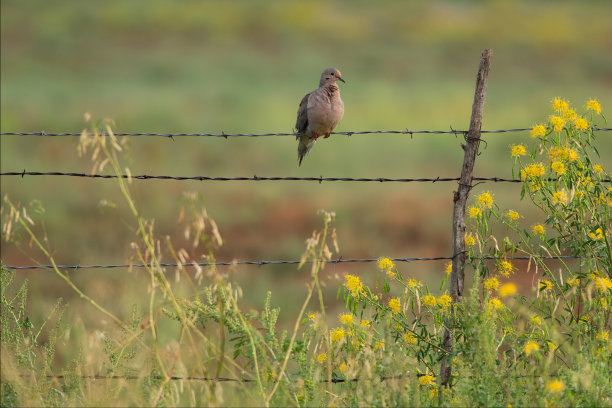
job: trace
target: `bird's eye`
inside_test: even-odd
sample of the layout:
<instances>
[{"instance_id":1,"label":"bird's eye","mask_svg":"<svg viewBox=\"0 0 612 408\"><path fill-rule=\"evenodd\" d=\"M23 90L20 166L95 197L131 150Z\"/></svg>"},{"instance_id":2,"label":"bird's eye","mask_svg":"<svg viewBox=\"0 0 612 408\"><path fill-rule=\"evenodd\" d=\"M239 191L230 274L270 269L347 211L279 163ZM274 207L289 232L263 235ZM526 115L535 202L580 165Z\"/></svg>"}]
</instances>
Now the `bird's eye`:
<instances>
[{"instance_id":1,"label":"bird's eye","mask_svg":"<svg viewBox=\"0 0 612 408\"><path fill-rule=\"evenodd\" d=\"M336 74L332 72L331 75L334 76Z\"/></svg>"}]
</instances>

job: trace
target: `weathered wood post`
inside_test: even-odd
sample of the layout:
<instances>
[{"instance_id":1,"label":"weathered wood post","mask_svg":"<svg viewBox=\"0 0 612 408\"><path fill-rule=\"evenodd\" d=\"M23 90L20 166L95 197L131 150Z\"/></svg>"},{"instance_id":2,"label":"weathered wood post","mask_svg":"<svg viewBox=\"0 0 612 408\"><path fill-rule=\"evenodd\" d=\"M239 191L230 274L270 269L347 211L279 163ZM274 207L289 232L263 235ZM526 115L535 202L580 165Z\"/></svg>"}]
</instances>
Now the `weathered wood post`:
<instances>
[{"instance_id":1,"label":"weathered wood post","mask_svg":"<svg viewBox=\"0 0 612 408\"><path fill-rule=\"evenodd\" d=\"M441 362L439 386L447 386L451 375L451 356L453 344L453 328L455 324L454 309L454 304L461 301L463 294L464 281L465 243L464 239L466 228L465 221L466 203L471 189L472 175L476 156L478 151L481 134L482 118L486 89L487 79L490 67L491 49L485 49L482 53L476 80L476 86L468 135L466 139L464 159L458 189L454 194L453 223L453 249L452 270L450 280L450 293L453 303L450 309L450 313L443 339L443 347L447 352Z\"/></svg>"}]
</instances>

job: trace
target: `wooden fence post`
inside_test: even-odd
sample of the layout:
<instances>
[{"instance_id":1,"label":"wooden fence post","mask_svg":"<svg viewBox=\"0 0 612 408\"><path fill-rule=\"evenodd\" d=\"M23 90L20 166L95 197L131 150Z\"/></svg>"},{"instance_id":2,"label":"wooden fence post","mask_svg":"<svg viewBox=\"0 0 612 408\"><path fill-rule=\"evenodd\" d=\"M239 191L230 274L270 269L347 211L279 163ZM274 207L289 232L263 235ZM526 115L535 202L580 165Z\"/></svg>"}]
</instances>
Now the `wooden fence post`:
<instances>
[{"instance_id":1,"label":"wooden fence post","mask_svg":"<svg viewBox=\"0 0 612 408\"><path fill-rule=\"evenodd\" d=\"M490 66L491 49L485 49L482 53L476 80L476 86L468 135L466 139L464 159L458 189L454 194L453 223L453 249L452 270L450 278L450 293L453 303L450 309L450 317L447 321L447 327L444 334L442 346L448 353L442 358L440 372L440 386L447 386L451 375L451 356L453 344L453 328L455 324L454 309L454 304L461 301L463 294L464 279L465 247L464 237L466 228L465 221L466 202L470 192L475 159L478 151L481 134L482 116L486 91L487 78Z\"/></svg>"}]
</instances>

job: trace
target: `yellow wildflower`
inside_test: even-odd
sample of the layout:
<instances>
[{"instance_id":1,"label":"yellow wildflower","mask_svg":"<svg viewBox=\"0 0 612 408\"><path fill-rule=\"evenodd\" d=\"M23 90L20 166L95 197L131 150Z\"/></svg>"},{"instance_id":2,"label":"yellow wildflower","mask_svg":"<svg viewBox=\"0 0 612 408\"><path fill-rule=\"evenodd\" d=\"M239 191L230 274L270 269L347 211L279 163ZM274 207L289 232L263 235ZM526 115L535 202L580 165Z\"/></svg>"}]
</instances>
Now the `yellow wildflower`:
<instances>
[{"instance_id":1,"label":"yellow wildflower","mask_svg":"<svg viewBox=\"0 0 612 408\"><path fill-rule=\"evenodd\" d=\"M519 213L516 211L512 210L509 210L505 213L505 217L512 221L515 221L519 219L520 217Z\"/></svg>"},{"instance_id":2,"label":"yellow wildflower","mask_svg":"<svg viewBox=\"0 0 612 408\"><path fill-rule=\"evenodd\" d=\"M568 148L566 149L567 159L571 162L575 161L579 158L579 154L574 149Z\"/></svg>"},{"instance_id":3,"label":"yellow wildflower","mask_svg":"<svg viewBox=\"0 0 612 408\"><path fill-rule=\"evenodd\" d=\"M488 279L484 282L484 286L489 290L497 290L500 284L498 279L494 277Z\"/></svg>"},{"instance_id":4,"label":"yellow wildflower","mask_svg":"<svg viewBox=\"0 0 612 408\"><path fill-rule=\"evenodd\" d=\"M541 292L544 291L552 290L553 286L552 282L551 282L547 280L541 280L539 283L539 289Z\"/></svg>"},{"instance_id":5,"label":"yellow wildflower","mask_svg":"<svg viewBox=\"0 0 612 408\"><path fill-rule=\"evenodd\" d=\"M511 262L505 260L501 260L497 265L497 271L502 275L507 277L517 269L513 266Z\"/></svg>"},{"instance_id":6,"label":"yellow wildflower","mask_svg":"<svg viewBox=\"0 0 612 408\"><path fill-rule=\"evenodd\" d=\"M488 192L484 192L479 195L477 199L479 207L486 209L491 208L493 205L493 199L492 195Z\"/></svg>"},{"instance_id":7,"label":"yellow wildflower","mask_svg":"<svg viewBox=\"0 0 612 408\"><path fill-rule=\"evenodd\" d=\"M353 315L351 314L343 314L341 315L340 316L340 320L342 324L348 325L352 325L353 323Z\"/></svg>"},{"instance_id":8,"label":"yellow wildflower","mask_svg":"<svg viewBox=\"0 0 612 408\"><path fill-rule=\"evenodd\" d=\"M314 313L309 313L308 315L308 319L311 320L315 320L316 318L316 314Z\"/></svg>"},{"instance_id":9,"label":"yellow wildflower","mask_svg":"<svg viewBox=\"0 0 612 408\"><path fill-rule=\"evenodd\" d=\"M320 353L316 358L316 359L318 363L322 363L326 361L327 359L327 354L325 353Z\"/></svg>"},{"instance_id":10,"label":"yellow wildflower","mask_svg":"<svg viewBox=\"0 0 612 408\"><path fill-rule=\"evenodd\" d=\"M360 294L364 292L363 285L359 277L352 275L349 274L345 275L345 287L351 292L354 297L358 297L359 295Z\"/></svg>"},{"instance_id":11,"label":"yellow wildflower","mask_svg":"<svg viewBox=\"0 0 612 408\"><path fill-rule=\"evenodd\" d=\"M560 159L568 160L567 159L567 149L559 146L552 146L549 150L548 155L551 160Z\"/></svg>"},{"instance_id":12,"label":"yellow wildflower","mask_svg":"<svg viewBox=\"0 0 612 408\"><path fill-rule=\"evenodd\" d=\"M525 354L530 355L535 352L539 350L540 347L539 346L535 341L531 340L530 340L526 342L524 346L524 350Z\"/></svg>"},{"instance_id":13,"label":"yellow wildflower","mask_svg":"<svg viewBox=\"0 0 612 408\"><path fill-rule=\"evenodd\" d=\"M594 270L596 271L592 271L589 275L589 278L593 281L594 281L598 278L602 276L602 272L598 270Z\"/></svg>"},{"instance_id":14,"label":"yellow wildflower","mask_svg":"<svg viewBox=\"0 0 612 408\"><path fill-rule=\"evenodd\" d=\"M595 112L596 114L600 114L601 112L601 106L597 100L591 99L586 104L586 109Z\"/></svg>"},{"instance_id":15,"label":"yellow wildflower","mask_svg":"<svg viewBox=\"0 0 612 408\"><path fill-rule=\"evenodd\" d=\"M512 145L511 152L511 156L514 157L519 157L527 154L525 146L521 144L517 144L519 145Z\"/></svg>"},{"instance_id":16,"label":"yellow wildflower","mask_svg":"<svg viewBox=\"0 0 612 408\"><path fill-rule=\"evenodd\" d=\"M566 121L563 117L557 116L551 116L550 118L550 122L552 126L554 132L559 132L564 128Z\"/></svg>"},{"instance_id":17,"label":"yellow wildflower","mask_svg":"<svg viewBox=\"0 0 612 408\"><path fill-rule=\"evenodd\" d=\"M375 343L374 348L375 351L380 349L384 349L384 343L379 341Z\"/></svg>"},{"instance_id":18,"label":"yellow wildflower","mask_svg":"<svg viewBox=\"0 0 612 408\"><path fill-rule=\"evenodd\" d=\"M438 395L438 389L436 388L431 388L429 398L432 399L436 398Z\"/></svg>"},{"instance_id":19,"label":"yellow wildflower","mask_svg":"<svg viewBox=\"0 0 612 408\"><path fill-rule=\"evenodd\" d=\"M347 365L344 361L339 367L339 371L344 374L344 372L345 372L347 368Z\"/></svg>"},{"instance_id":20,"label":"yellow wildflower","mask_svg":"<svg viewBox=\"0 0 612 408\"><path fill-rule=\"evenodd\" d=\"M569 105L567 101L558 97L555 97L552 101L552 109L555 111L559 112L563 112L569 109Z\"/></svg>"},{"instance_id":21,"label":"yellow wildflower","mask_svg":"<svg viewBox=\"0 0 612 408\"><path fill-rule=\"evenodd\" d=\"M568 197L566 192L564 191L566 190L560 190L553 193L553 195L552 200L553 204L559 204L566 205L568 201Z\"/></svg>"},{"instance_id":22,"label":"yellow wildflower","mask_svg":"<svg viewBox=\"0 0 612 408\"><path fill-rule=\"evenodd\" d=\"M595 286L598 290L603 291L607 290L612 288L612 281L609 279L604 277L600 277L596 279L595 280Z\"/></svg>"},{"instance_id":23,"label":"yellow wildflower","mask_svg":"<svg viewBox=\"0 0 612 408\"><path fill-rule=\"evenodd\" d=\"M541 224L537 224L533 226L532 227L532 231L534 234L543 235L545 234L545 227Z\"/></svg>"},{"instance_id":24,"label":"yellow wildflower","mask_svg":"<svg viewBox=\"0 0 612 408\"><path fill-rule=\"evenodd\" d=\"M436 299L434 296L430 295L427 295L423 297L423 304L427 306L436 306Z\"/></svg>"},{"instance_id":25,"label":"yellow wildflower","mask_svg":"<svg viewBox=\"0 0 612 408\"><path fill-rule=\"evenodd\" d=\"M471 206L468 211L468 212L470 218L475 219L479 217L482 213L481 209L475 206Z\"/></svg>"},{"instance_id":26,"label":"yellow wildflower","mask_svg":"<svg viewBox=\"0 0 612 408\"><path fill-rule=\"evenodd\" d=\"M546 132L546 128L544 125L540 124L539 124L535 126L534 126L531 131L531 137L534 138L541 137L545 136Z\"/></svg>"},{"instance_id":27,"label":"yellow wildflower","mask_svg":"<svg viewBox=\"0 0 612 408\"><path fill-rule=\"evenodd\" d=\"M332 342L337 342L341 340L345 337L345 333L344 329L340 328L337 328L331 331L331 338Z\"/></svg>"},{"instance_id":28,"label":"yellow wildflower","mask_svg":"<svg viewBox=\"0 0 612 408\"><path fill-rule=\"evenodd\" d=\"M566 281L569 286L572 287L577 285L580 284L580 278L576 277L572 278L568 278Z\"/></svg>"},{"instance_id":29,"label":"yellow wildflower","mask_svg":"<svg viewBox=\"0 0 612 408\"><path fill-rule=\"evenodd\" d=\"M393 262L388 258L384 257L385 258L380 258L378 261L378 268L381 270L389 270L394 268L395 266Z\"/></svg>"},{"instance_id":30,"label":"yellow wildflower","mask_svg":"<svg viewBox=\"0 0 612 408\"><path fill-rule=\"evenodd\" d=\"M466 234L464 239L467 246L472 246L476 244L476 239L471 233L467 233L469 234Z\"/></svg>"},{"instance_id":31,"label":"yellow wildflower","mask_svg":"<svg viewBox=\"0 0 612 408\"><path fill-rule=\"evenodd\" d=\"M448 277L452 272L452 261L450 261L446 264L445 271L445 272Z\"/></svg>"},{"instance_id":32,"label":"yellow wildflower","mask_svg":"<svg viewBox=\"0 0 612 408\"><path fill-rule=\"evenodd\" d=\"M504 297L513 295L517 292L517 288L515 284L511 283L507 283L503 285L502 285L499 290L498 292L500 297Z\"/></svg>"},{"instance_id":33,"label":"yellow wildflower","mask_svg":"<svg viewBox=\"0 0 612 408\"><path fill-rule=\"evenodd\" d=\"M549 351L554 351L559 347L556 344L550 341L547 341L547 343Z\"/></svg>"},{"instance_id":34,"label":"yellow wildflower","mask_svg":"<svg viewBox=\"0 0 612 408\"><path fill-rule=\"evenodd\" d=\"M535 315L531 317L530 320L531 325L537 327L541 326L542 322L540 317L536 315Z\"/></svg>"},{"instance_id":35,"label":"yellow wildflower","mask_svg":"<svg viewBox=\"0 0 612 408\"><path fill-rule=\"evenodd\" d=\"M549 381L546 387L549 392L556 393L561 393L564 389L565 386L563 382L559 380L553 380Z\"/></svg>"},{"instance_id":36,"label":"yellow wildflower","mask_svg":"<svg viewBox=\"0 0 612 408\"><path fill-rule=\"evenodd\" d=\"M371 322L368 320L361 320L360 325L361 327L366 328L370 327L371 326Z\"/></svg>"},{"instance_id":37,"label":"yellow wildflower","mask_svg":"<svg viewBox=\"0 0 612 408\"><path fill-rule=\"evenodd\" d=\"M419 383L424 386L431 386L435 385L435 377L430 375L423 375L419 377Z\"/></svg>"},{"instance_id":38,"label":"yellow wildflower","mask_svg":"<svg viewBox=\"0 0 612 408\"><path fill-rule=\"evenodd\" d=\"M409 288L415 287L416 286L420 286L422 284L421 282L416 280L412 278L408 280L407 284Z\"/></svg>"},{"instance_id":39,"label":"yellow wildflower","mask_svg":"<svg viewBox=\"0 0 612 408\"><path fill-rule=\"evenodd\" d=\"M601 341L605 341L609 340L609 332L607 331L601 331L596 335L596 339Z\"/></svg>"},{"instance_id":40,"label":"yellow wildflower","mask_svg":"<svg viewBox=\"0 0 612 408\"><path fill-rule=\"evenodd\" d=\"M559 161L552 162L551 167L551 168L557 175L561 175L565 174L566 170L564 164L560 161Z\"/></svg>"},{"instance_id":41,"label":"yellow wildflower","mask_svg":"<svg viewBox=\"0 0 612 408\"><path fill-rule=\"evenodd\" d=\"M596 165L593 165L593 171L597 174L603 174L604 172L604 170L602 166L598 164L594 164Z\"/></svg>"},{"instance_id":42,"label":"yellow wildflower","mask_svg":"<svg viewBox=\"0 0 612 408\"><path fill-rule=\"evenodd\" d=\"M444 294L445 295L441 295L437 300L437 303L439 307L443 309L447 309L451 304L452 303L452 299L450 295Z\"/></svg>"},{"instance_id":43,"label":"yellow wildflower","mask_svg":"<svg viewBox=\"0 0 612 408\"><path fill-rule=\"evenodd\" d=\"M583 118L576 118L573 123L575 128L578 130L586 130L589 128L589 124L588 121Z\"/></svg>"},{"instance_id":44,"label":"yellow wildflower","mask_svg":"<svg viewBox=\"0 0 612 408\"><path fill-rule=\"evenodd\" d=\"M395 298L391 298L388 302L388 305L392 312L395 313L399 313L400 311L401 305L399 299Z\"/></svg>"},{"instance_id":45,"label":"yellow wildflower","mask_svg":"<svg viewBox=\"0 0 612 408\"><path fill-rule=\"evenodd\" d=\"M489 313L490 313L494 310L499 310L503 308L503 303L497 298L491 298L488 303L489 303Z\"/></svg>"},{"instance_id":46,"label":"yellow wildflower","mask_svg":"<svg viewBox=\"0 0 612 408\"><path fill-rule=\"evenodd\" d=\"M406 343L413 344L413 345L417 343L417 338L411 333L405 333L404 336L404 340Z\"/></svg>"},{"instance_id":47,"label":"yellow wildflower","mask_svg":"<svg viewBox=\"0 0 612 408\"><path fill-rule=\"evenodd\" d=\"M546 172L545 167L541 164L543 163L534 163L524 168L521 172L521 177L524 181L529 175L529 177L534 178L543 176Z\"/></svg>"},{"instance_id":48,"label":"yellow wildflower","mask_svg":"<svg viewBox=\"0 0 612 408\"><path fill-rule=\"evenodd\" d=\"M592 232L588 233L588 237L592 239L592 240L596 240L603 239L603 232L601 228L597 228L595 232Z\"/></svg>"},{"instance_id":49,"label":"yellow wildflower","mask_svg":"<svg viewBox=\"0 0 612 408\"><path fill-rule=\"evenodd\" d=\"M563 112L563 117L565 120L572 121L576 119L577 117L577 115L575 111L571 109L568 109Z\"/></svg>"}]
</instances>

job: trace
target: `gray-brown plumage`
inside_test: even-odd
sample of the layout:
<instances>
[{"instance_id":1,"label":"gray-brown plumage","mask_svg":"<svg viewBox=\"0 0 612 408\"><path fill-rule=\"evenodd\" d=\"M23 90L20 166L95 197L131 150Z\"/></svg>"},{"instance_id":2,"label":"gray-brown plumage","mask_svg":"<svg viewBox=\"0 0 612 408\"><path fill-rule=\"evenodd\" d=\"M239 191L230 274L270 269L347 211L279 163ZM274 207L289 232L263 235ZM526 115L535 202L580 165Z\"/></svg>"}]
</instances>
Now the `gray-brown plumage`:
<instances>
[{"instance_id":1,"label":"gray-brown plumage","mask_svg":"<svg viewBox=\"0 0 612 408\"><path fill-rule=\"evenodd\" d=\"M311 92L304 96L300 103L297 115L296 128L297 134L296 139L299 140L298 149L298 160L300 166L304 157L312 148L319 136L323 135L326 139L341 120L344 112L344 107L343 102L340 96L340 92L336 82L339 81L345 82L341 75L340 71L334 68L328 68L322 72L319 84L319 88Z\"/></svg>"}]
</instances>

